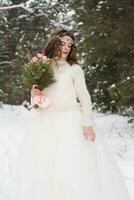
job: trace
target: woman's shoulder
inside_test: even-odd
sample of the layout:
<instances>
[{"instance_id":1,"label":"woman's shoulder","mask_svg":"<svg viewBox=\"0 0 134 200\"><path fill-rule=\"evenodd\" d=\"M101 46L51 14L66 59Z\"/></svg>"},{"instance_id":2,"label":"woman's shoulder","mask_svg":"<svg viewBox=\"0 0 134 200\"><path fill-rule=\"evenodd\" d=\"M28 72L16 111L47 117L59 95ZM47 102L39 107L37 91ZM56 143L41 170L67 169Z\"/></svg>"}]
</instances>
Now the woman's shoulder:
<instances>
[{"instance_id":1,"label":"woman's shoulder","mask_svg":"<svg viewBox=\"0 0 134 200\"><path fill-rule=\"evenodd\" d=\"M82 67L78 64L75 64L71 65L71 68L74 73L78 73L79 74L84 73L84 71Z\"/></svg>"}]
</instances>

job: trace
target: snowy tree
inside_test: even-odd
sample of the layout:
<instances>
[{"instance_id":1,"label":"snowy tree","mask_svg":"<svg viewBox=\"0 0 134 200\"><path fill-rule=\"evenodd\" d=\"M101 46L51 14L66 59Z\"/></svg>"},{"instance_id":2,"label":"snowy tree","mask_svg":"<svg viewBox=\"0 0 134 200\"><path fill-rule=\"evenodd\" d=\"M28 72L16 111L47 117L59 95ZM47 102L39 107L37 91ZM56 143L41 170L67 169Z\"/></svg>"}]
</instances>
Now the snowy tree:
<instances>
[{"instance_id":1,"label":"snowy tree","mask_svg":"<svg viewBox=\"0 0 134 200\"><path fill-rule=\"evenodd\" d=\"M20 104L24 100L29 97L30 93L28 89L23 86L21 78L22 67L24 63L28 61L31 57L37 53L42 51L44 44L48 37L51 29L61 23L67 24L69 19L66 14L67 10L59 1L54 1L48 2L44 0L31 0L27 1L21 0L12 0L5 3L0 7L5 9L1 9L0 13L1 12L0 31L1 35L0 41L3 45L0 50L4 54L0 58L1 67L0 68L1 77L0 83L1 89L0 98L2 102L13 104Z\"/></svg>"},{"instance_id":2,"label":"snowy tree","mask_svg":"<svg viewBox=\"0 0 134 200\"><path fill-rule=\"evenodd\" d=\"M122 111L128 107L133 105L134 89L133 85L134 79L134 33L134 1L112 0L107 0L103 1L99 0L75 0L70 3L71 7L75 10L76 15L74 15L74 19L77 23L77 28L79 32L79 52L81 56L85 61L87 82L89 88L96 106L103 110ZM115 88L110 87L115 83ZM129 77L129 80L126 78Z\"/></svg>"}]
</instances>

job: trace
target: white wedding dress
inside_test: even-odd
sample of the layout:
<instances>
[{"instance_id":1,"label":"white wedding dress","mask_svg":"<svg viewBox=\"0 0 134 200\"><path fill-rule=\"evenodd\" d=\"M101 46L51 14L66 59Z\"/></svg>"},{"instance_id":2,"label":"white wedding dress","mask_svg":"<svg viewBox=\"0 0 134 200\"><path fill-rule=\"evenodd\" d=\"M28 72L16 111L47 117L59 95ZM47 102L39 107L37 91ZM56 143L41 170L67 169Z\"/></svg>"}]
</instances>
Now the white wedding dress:
<instances>
[{"instance_id":1,"label":"white wedding dress","mask_svg":"<svg viewBox=\"0 0 134 200\"><path fill-rule=\"evenodd\" d=\"M83 132L82 126L92 126L92 109L90 96L87 89L83 69L77 64L70 66L66 61L60 60L59 62L59 67L54 66L54 70L57 81L43 91L45 95L51 99L52 103L47 109L40 108L31 110L27 119L28 124L25 124L24 131L24 135L18 151L16 163L16 200L129 200L128 192L119 168L114 159L107 145L99 135L96 136L95 142L93 142L89 139L85 139Z\"/></svg>"}]
</instances>

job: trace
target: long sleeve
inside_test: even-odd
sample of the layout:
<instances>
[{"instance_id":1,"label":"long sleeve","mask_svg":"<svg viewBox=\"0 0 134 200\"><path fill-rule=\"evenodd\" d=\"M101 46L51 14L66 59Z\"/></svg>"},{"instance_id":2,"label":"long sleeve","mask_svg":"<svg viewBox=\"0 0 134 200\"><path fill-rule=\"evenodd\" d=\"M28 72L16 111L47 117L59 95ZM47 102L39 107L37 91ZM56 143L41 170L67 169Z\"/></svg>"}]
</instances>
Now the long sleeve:
<instances>
[{"instance_id":1,"label":"long sleeve","mask_svg":"<svg viewBox=\"0 0 134 200\"><path fill-rule=\"evenodd\" d=\"M80 104L82 108L82 126L91 126L93 125L92 114L92 104L90 95L87 89L86 83L85 80L85 75L83 69L78 65L74 65L73 67L74 75L73 77L74 85L76 92L77 97L79 100Z\"/></svg>"}]
</instances>

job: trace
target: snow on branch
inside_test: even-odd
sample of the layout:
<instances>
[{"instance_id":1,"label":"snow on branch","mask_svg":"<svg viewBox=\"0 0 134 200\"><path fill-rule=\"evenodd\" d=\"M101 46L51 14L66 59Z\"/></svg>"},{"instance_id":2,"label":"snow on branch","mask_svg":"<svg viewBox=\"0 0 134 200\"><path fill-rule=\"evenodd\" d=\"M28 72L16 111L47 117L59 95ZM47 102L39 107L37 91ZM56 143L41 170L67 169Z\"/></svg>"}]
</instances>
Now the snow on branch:
<instances>
[{"instance_id":1,"label":"snow on branch","mask_svg":"<svg viewBox=\"0 0 134 200\"><path fill-rule=\"evenodd\" d=\"M32 11L30 10L29 9L25 7L23 3L15 5L7 6L0 7L0 11L3 10L5 10L17 8L21 8L30 12Z\"/></svg>"}]
</instances>

